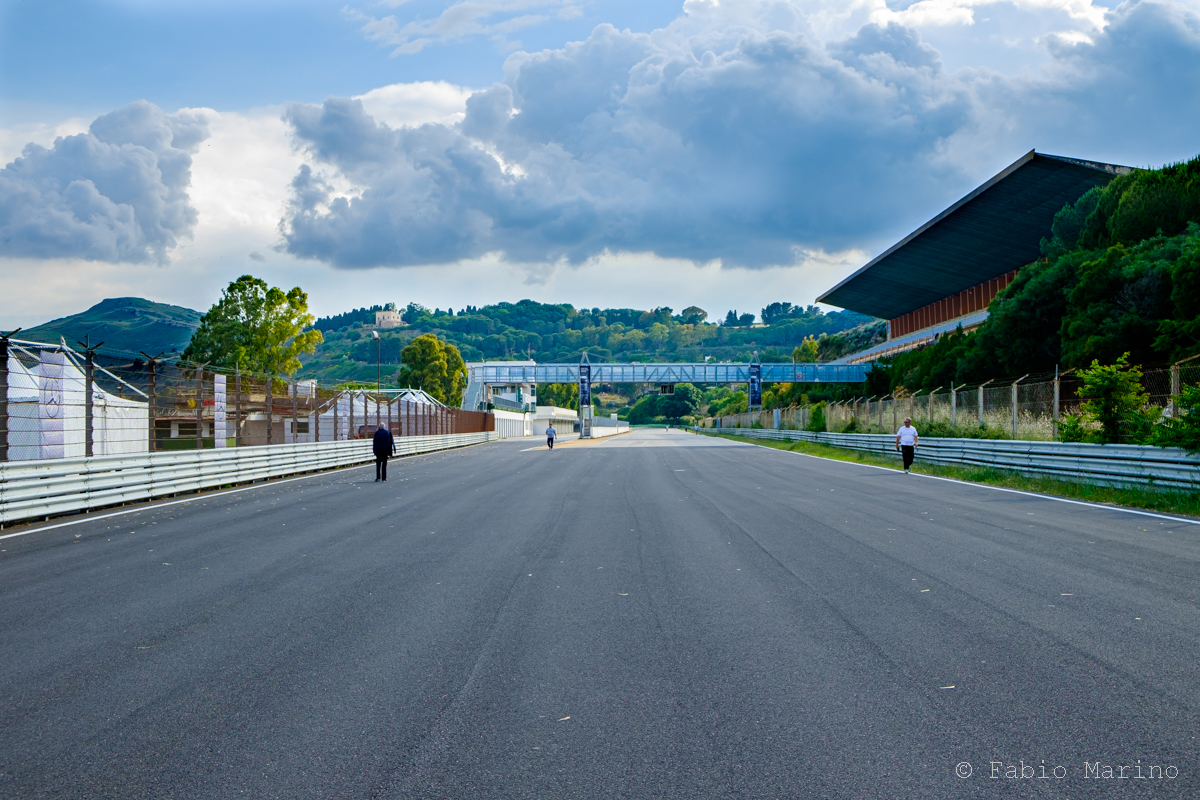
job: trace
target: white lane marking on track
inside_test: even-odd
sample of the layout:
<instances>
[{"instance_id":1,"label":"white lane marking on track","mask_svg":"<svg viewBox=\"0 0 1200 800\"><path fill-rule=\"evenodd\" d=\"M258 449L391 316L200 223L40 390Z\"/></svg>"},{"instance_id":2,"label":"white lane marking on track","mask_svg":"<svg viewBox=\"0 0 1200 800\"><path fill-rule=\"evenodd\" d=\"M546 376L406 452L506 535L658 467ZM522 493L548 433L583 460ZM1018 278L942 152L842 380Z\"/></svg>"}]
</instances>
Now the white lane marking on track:
<instances>
[{"instance_id":1,"label":"white lane marking on track","mask_svg":"<svg viewBox=\"0 0 1200 800\"><path fill-rule=\"evenodd\" d=\"M1121 512L1196 525L1200 525L1200 520L1160 514L1117 506L1092 503L1053 496L965 481L938 476L910 473L913 477L950 482L978 488L1014 494L1099 509ZM844 461L817 456L811 454L777 450L773 448L763 448L783 454L794 455L835 462L855 466L892 472L900 472L888 467Z\"/></svg>"}]
</instances>

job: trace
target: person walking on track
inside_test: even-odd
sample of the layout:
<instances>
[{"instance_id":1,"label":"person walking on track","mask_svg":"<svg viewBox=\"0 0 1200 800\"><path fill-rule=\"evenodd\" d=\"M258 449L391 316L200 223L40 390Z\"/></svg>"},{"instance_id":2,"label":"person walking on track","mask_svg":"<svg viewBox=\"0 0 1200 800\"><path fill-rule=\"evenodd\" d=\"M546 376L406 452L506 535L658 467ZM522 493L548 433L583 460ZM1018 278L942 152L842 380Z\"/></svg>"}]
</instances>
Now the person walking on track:
<instances>
[{"instance_id":1,"label":"person walking on track","mask_svg":"<svg viewBox=\"0 0 1200 800\"><path fill-rule=\"evenodd\" d=\"M381 423L373 437L373 450L376 461L376 482L387 480L387 462L390 457L396 454L396 450L394 438L390 431Z\"/></svg>"},{"instance_id":2,"label":"person walking on track","mask_svg":"<svg viewBox=\"0 0 1200 800\"><path fill-rule=\"evenodd\" d=\"M906 417L903 426L898 429L896 436L896 448L902 452L904 472L910 473L919 439L916 428L911 425L911 418Z\"/></svg>"},{"instance_id":3,"label":"person walking on track","mask_svg":"<svg viewBox=\"0 0 1200 800\"><path fill-rule=\"evenodd\" d=\"M547 444L548 447L551 451L553 449L556 432L551 422L546 430Z\"/></svg>"}]
</instances>

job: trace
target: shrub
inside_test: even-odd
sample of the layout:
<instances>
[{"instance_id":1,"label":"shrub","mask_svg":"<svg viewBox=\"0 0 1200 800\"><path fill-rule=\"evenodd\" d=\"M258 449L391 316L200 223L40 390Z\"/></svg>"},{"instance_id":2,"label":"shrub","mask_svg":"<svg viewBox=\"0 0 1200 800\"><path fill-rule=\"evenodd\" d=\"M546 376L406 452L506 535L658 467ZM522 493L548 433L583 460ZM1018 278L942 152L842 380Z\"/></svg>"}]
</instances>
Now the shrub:
<instances>
[{"instance_id":1,"label":"shrub","mask_svg":"<svg viewBox=\"0 0 1200 800\"><path fill-rule=\"evenodd\" d=\"M928 422L915 421L914 425L918 430L919 435L923 437L938 438L1002 439L1007 438L1008 434L1002 429L976 425L959 426L940 421Z\"/></svg>"},{"instance_id":2,"label":"shrub","mask_svg":"<svg viewBox=\"0 0 1200 800\"><path fill-rule=\"evenodd\" d=\"M1097 439L1095 432L1087 428L1085 424L1085 418L1080 414L1067 414L1060 419L1058 430L1058 440L1064 442L1091 442Z\"/></svg>"},{"instance_id":3,"label":"shrub","mask_svg":"<svg viewBox=\"0 0 1200 800\"><path fill-rule=\"evenodd\" d=\"M1125 353L1112 365L1101 365L1094 359L1090 367L1079 372L1082 383L1076 393L1083 401L1081 411L1085 418L1098 422L1100 426L1099 443L1143 442L1150 433L1151 419L1144 410L1150 397L1141 387L1142 372L1140 367L1127 365L1129 353Z\"/></svg>"},{"instance_id":4,"label":"shrub","mask_svg":"<svg viewBox=\"0 0 1200 800\"><path fill-rule=\"evenodd\" d=\"M1193 453L1200 452L1200 385L1184 387L1177 401L1178 415L1174 418L1167 418L1154 429L1152 442L1160 446L1179 447Z\"/></svg>"},{"instance_id":5,"label":"shrub","mask_svg":"<svg viewBox=\"0 0 1200 800\"><path fill-rule=\"evenodd\" d=\"M809 423L805 429L812 432L824 432L827 428L825 413L825 405L822 401L811 408L811 413Z\"/></svg>"}]
</instances>

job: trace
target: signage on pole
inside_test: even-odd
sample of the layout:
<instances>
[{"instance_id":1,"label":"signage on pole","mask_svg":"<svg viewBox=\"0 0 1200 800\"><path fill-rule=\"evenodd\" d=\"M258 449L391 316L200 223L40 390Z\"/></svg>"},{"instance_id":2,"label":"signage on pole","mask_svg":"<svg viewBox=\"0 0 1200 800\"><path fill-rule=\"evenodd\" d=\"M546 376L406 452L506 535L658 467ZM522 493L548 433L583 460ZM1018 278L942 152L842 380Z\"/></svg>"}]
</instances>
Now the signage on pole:
<instances>
[{"instance_id":1,"label":"signage on pole","mask_svg":"<svg viewBox=\"0 0 1200 800\"><path fill-rule=\"evenodd\" d=\"M750 408L761 406L762 402L762 368L760 364L751 364L749 367L749 400L748 404Z\"/></svg>"},{"instance_id":2,"label":"signage on pole","mask_svg":"<svg viewBox=\"0 0 1200 800\"><path fill-rule=\"evenodd\" d=\"M590 365L585 363L579 365L579 407L581 411L586 407L590 407L591 403L590 390Z\"/></svg>"}]
</instances>

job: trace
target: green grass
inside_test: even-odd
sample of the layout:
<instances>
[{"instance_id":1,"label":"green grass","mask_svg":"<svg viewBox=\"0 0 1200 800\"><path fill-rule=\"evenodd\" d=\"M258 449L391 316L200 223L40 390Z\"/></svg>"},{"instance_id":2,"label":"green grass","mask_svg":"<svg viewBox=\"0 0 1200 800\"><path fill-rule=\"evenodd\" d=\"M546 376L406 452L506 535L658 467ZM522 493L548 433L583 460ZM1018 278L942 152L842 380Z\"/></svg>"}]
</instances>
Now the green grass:
<instances>
[{"instance_id":1,"label":"green grass","mask_svg":"<svg viewBox=\"0 0 1200 800\"><path fill-rule=\"evenodd\" d=\"M1152 487L1111 487L1045 477L1027 476L1013 471L981 466L958 466L923 463L918 459L913 466L913 472L1029 492L1104 504L1196 517L1200 517L1200 492L1189 492ZM726 434L727 439L835 460L901 469L899 458L893 459L875 453L839 448L819 443L767 440Z\"/></svg>"}]
</instances>

